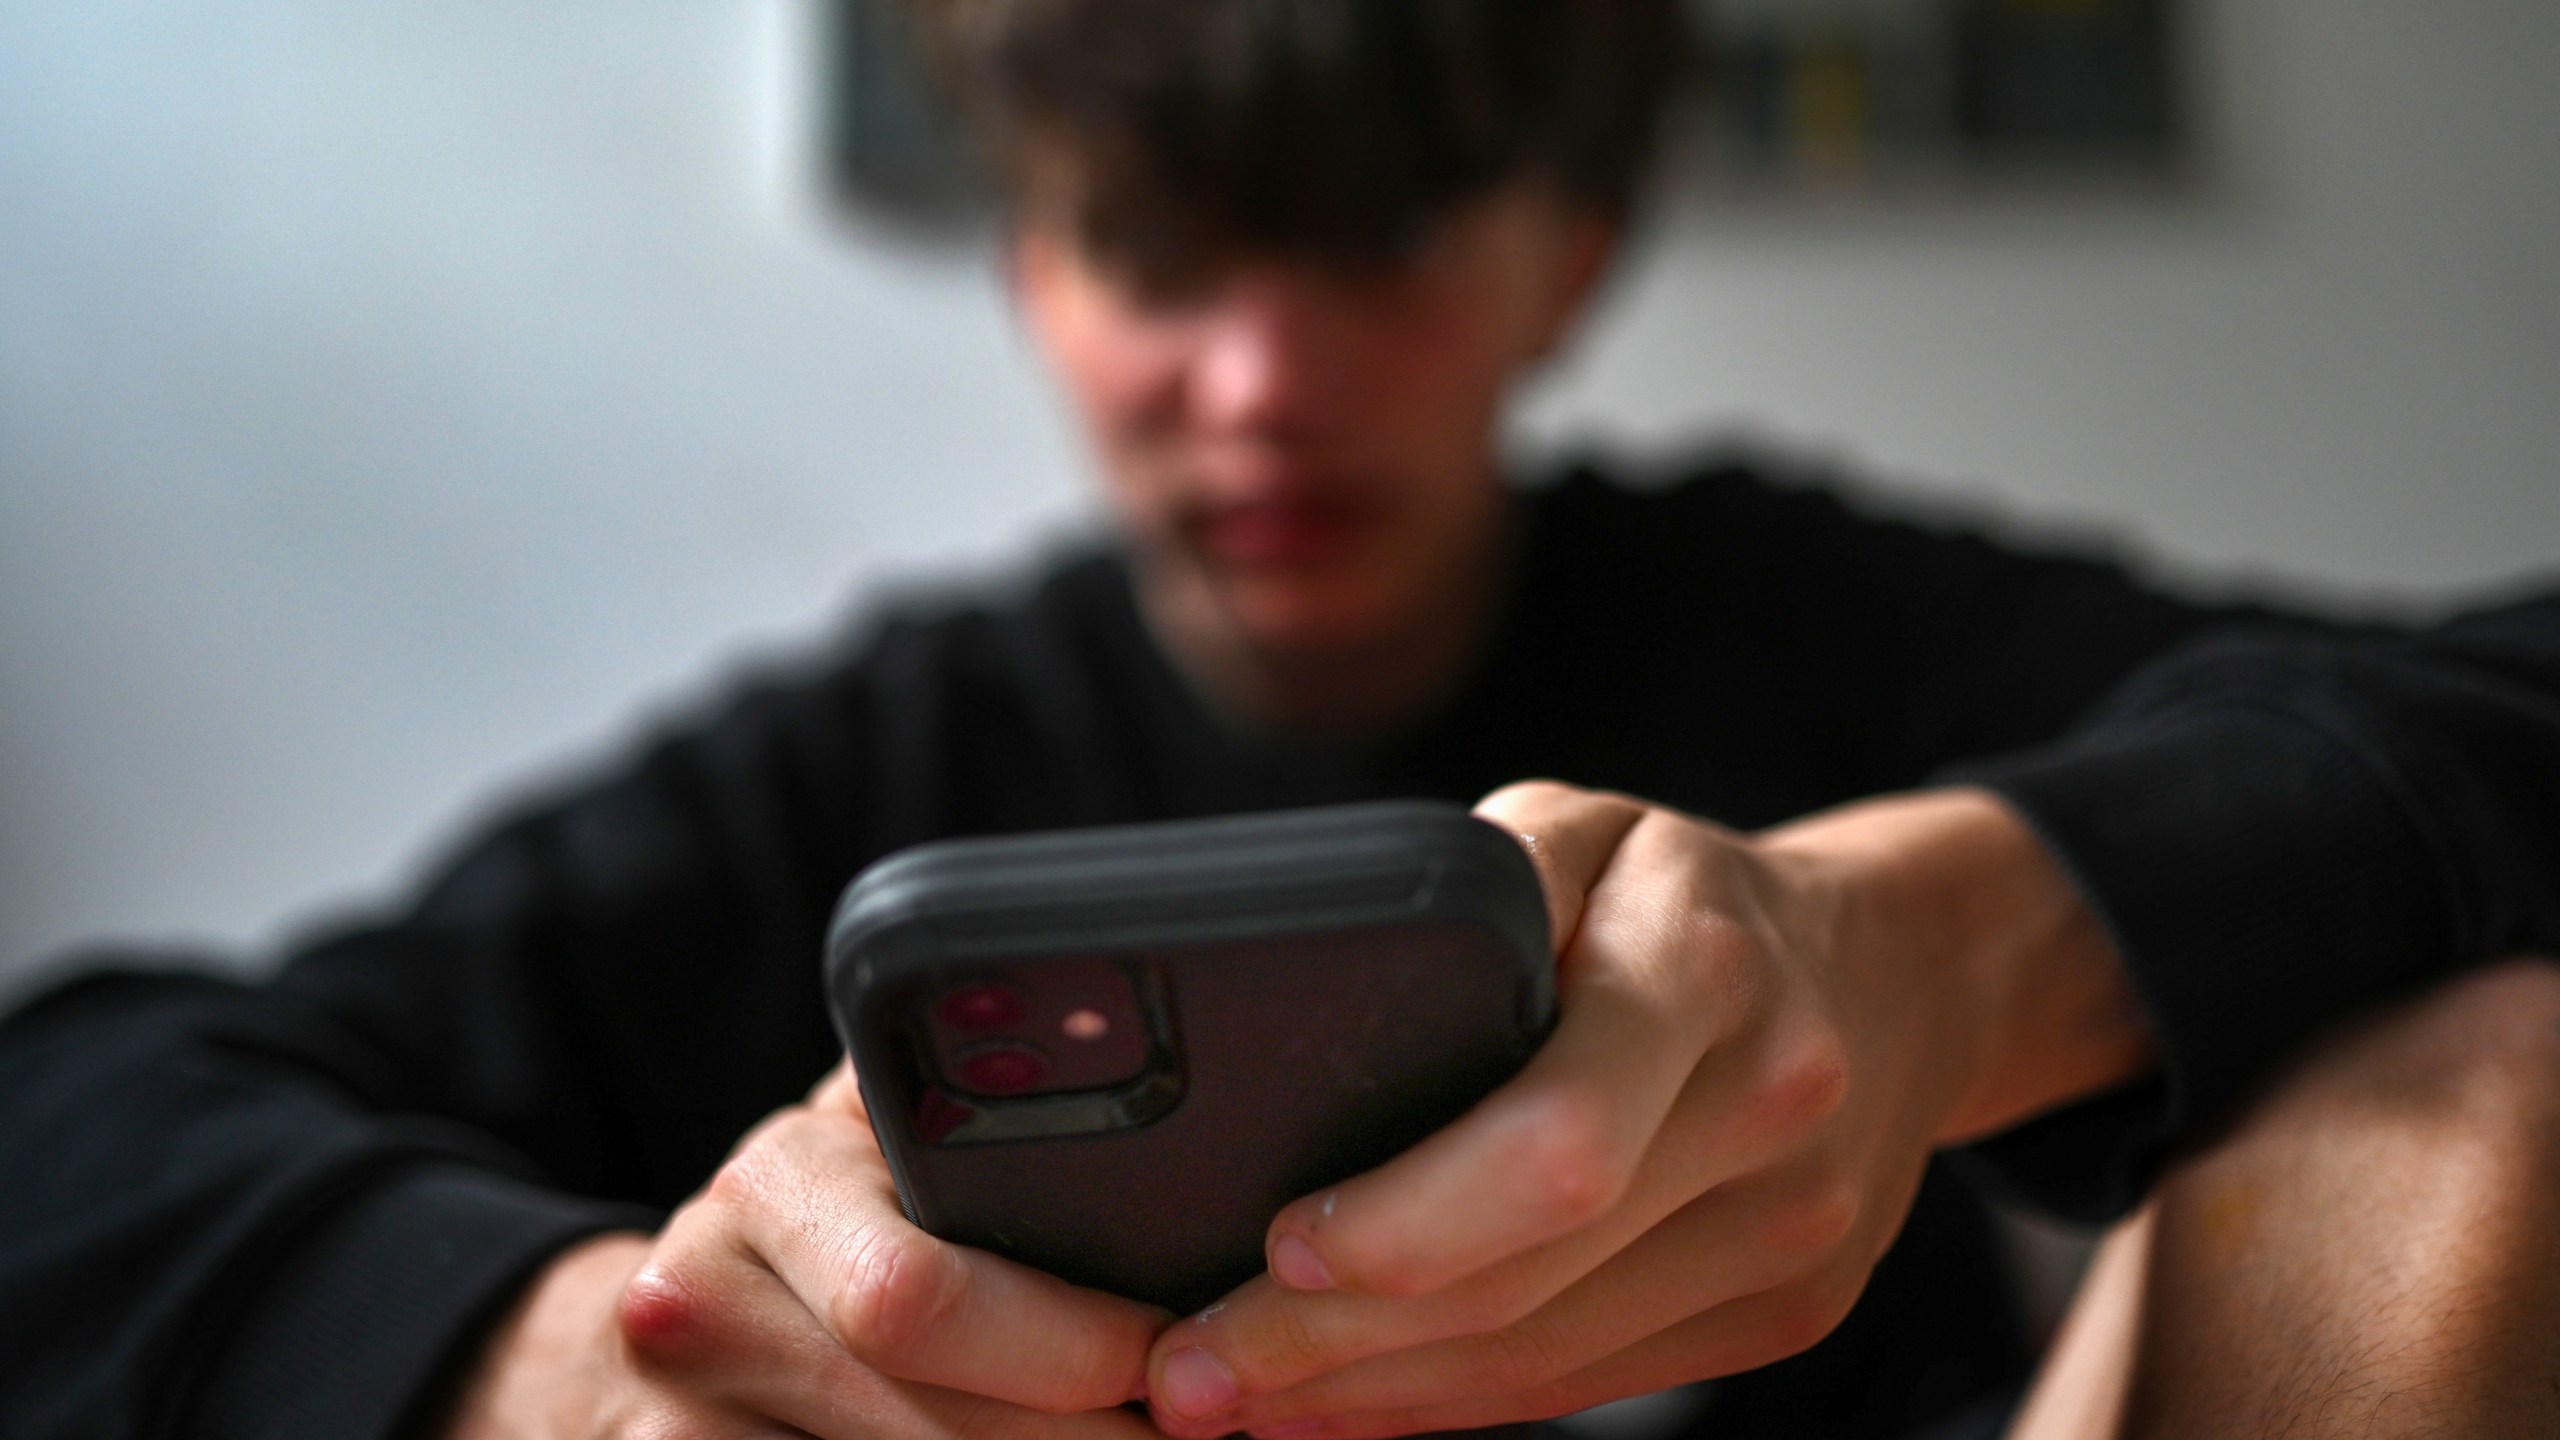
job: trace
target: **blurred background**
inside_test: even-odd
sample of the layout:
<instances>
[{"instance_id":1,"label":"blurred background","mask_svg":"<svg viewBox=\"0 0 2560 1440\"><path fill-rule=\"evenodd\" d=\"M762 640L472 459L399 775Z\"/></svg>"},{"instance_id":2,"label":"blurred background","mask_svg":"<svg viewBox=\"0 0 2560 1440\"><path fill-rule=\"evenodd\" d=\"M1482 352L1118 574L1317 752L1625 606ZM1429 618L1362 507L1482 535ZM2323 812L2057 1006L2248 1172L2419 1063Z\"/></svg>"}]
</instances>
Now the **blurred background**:
<instances>
[{"instance_id":1,"label":"blurred background","mask_svg":"<svg viewBox=\"0 0 2560 1440\"><path fill-rule=\"evenodd\" d=\"M601 752L751 658L822 641L900 576L1002 570L1087 514L1077 441L1010 321L982 234L915 220L847 176L847 99L842 0L327 3L315 0L0 6L0 997L24 991L71 941L103 936L211 942L246 964L314 909L382 896L507 785ZM2560 8L2539 0L2192 0L2175 10L2103 0L1996 0L1952 29L1926 0L1705 2L1726 87L1687 132L1671 196L1578 355L1533 397L1518 426L1524 454L1589 443L1662 456L1736 436L1840 465L1888 501L1994 511L2011 531L2113 542L2179 585L2279 586L2355 606L2424 611L2560 562ZM2050 28L2102 11L2122 23L2103 44Z\"/></svg>"}]
</instances>

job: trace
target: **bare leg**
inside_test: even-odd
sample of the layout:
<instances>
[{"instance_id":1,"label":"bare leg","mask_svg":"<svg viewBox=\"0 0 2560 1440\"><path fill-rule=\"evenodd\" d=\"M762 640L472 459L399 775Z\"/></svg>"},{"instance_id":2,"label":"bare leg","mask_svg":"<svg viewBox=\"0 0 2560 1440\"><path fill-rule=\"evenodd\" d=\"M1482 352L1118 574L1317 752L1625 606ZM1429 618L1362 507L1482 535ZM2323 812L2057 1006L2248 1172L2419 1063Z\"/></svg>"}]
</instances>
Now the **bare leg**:
<instances>
[{"instance_id":1,"label":"bare leg","mask_svg":"<svg viewBox=\"0 0 2560 1440\"><path fill-rule=\"evenodd\" d=\"M2144 1310L2141 1297L2151 1252L2152 1210L2145 1208L2110 1232L2092 1259L2069 1310L2010 1434L2011 1440L2103 1440L2123 1434L2123 1417Z\"/></svg>"},{"instance_id":2,"label":"bare leg","mask_svg":"<svg viewBox=\"0 0 2560 1440\"><path fill-rule=\"evenodd\" d=\"M2153 1437L2560 1437L2560 966L2514 961L2463 979L2321 1045L2244 1114L2229 1135L2170 1170L2147 1209L2109 1236L2012 1433L2012 1440L2149 1440Z\"/></svg>"}]
</instances>

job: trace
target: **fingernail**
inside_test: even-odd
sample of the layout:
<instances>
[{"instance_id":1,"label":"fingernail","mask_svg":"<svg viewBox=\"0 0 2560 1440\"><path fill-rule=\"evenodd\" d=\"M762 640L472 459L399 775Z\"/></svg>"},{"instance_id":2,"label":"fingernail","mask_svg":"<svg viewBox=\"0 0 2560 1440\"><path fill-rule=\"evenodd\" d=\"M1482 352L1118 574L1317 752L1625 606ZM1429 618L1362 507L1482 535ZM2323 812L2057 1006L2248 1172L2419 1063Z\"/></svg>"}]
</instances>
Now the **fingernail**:
<instances>
[{"instance_id":1,"label":"fingernail","mask_svg":"<svg viewBox=\"0 0 2560 1440\"><path fill-rule=\"evenodd\" d=\"M1273 1244L1270 1262L1271 1273L1283 1284L1300 1291L1320 1291L1334 1288L1335 1282L1328 1269L1311 1245L1295 1234L1286 1234Z\"/></svg>"},{"instance_id":2,"label":"fingernail","mask_svg":"<svg viewBox=\"0 0 2560 1440\"><path fill-rule=\"evenodd\" d=\"M1173 1352L1165 1359L1152 1403L1162 1407L1178 1419L1189 1420L1204 1418L1230 1405L1237 1399L1241 1391L1231 1371L1212 1352L1193 1346Z\"/></svg>"}]
</instances>

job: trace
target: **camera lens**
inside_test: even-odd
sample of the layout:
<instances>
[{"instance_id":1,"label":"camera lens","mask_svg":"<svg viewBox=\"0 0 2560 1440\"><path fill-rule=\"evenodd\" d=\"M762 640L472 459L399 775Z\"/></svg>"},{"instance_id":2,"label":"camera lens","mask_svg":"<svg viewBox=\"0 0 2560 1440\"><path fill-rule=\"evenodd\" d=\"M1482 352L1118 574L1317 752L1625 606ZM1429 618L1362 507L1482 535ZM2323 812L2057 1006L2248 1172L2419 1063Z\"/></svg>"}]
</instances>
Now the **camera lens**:
<instances>
[{"instance_id":1,"label":"camera lens","mask_svg":"<svg viewBox=\"0 0 2560 1440\"><path fill-rule=\"evenodd\" d=\"M1018 1094L1036 1087L1048 1074L1049 1062L1041 1052L1029 1046L1016 1043L997 1043L973 1050L960 1058L956 1080L965 1089L982 1095L1003 1095Z\"/></svg>"},{"instance_id":2,"label":"camera lens","mask_svg":"<svg viewBox=\"0 0 2560 1440\"><path fill-rule=\"evenodd\" d=\"M942 1022L954 1030L983 1034L1008 1029L1020 1023L1028 1013L1028 1003L1020 991L1011 986L991 981L971 984L947 993L937 1003L937 1013Z\"/></svg>"}]
</instances>

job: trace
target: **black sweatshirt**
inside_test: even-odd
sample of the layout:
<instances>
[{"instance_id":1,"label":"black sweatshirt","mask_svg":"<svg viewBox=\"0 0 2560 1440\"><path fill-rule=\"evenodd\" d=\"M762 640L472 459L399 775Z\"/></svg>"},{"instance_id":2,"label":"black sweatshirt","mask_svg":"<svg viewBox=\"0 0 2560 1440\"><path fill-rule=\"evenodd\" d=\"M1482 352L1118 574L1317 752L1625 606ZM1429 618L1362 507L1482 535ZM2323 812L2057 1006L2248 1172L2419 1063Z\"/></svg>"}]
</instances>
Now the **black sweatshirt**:
<instances>
[{"instance_id":1,"label":"black sweatshirt","mask_svg":"<svg viewBox=\"0 0 2560 1440\"><path fill-rule=\"evenodd\" d=\"M850 652L754 685L610 773L530 803L462 849L406 911L308 945L268 984L126 974L82 981L13 1017L0 1046L0 1435L376 1436L396 1433L545 1258L598 1228L649 1225L701 1183L755 1118L799 1096L838 1056L818 996L819 935L839 887L870 858L933 837L1415 795L1463 800L1531 775L1618 789L1746 828L1953 773L2000 788L2048 839L2118 939L2159 1033L2161 1077L1979 1146L1973 1157L2031 1196L2092 1216L2125 1206L2166 1147L2212 1118L2306 1033L2345 1012L2516 947L2560 948L2560 599L2519 604L2418 635L2359 633L2165 599L2103 563L2017 554L1971 537L1867 518L1828 498L1727 467L1642 495L1578 472L1526 501L1523 551L1494 645L1460 695L1392 743L1329 749L1239 735L1213 718L1149 642L1115 556L1070 558L1015 597L893 616ZM1821 1380L1821 1355L1849 1346L1858 1382L1795 1389L1932 1392L1830 1419L1842 1435L1913 1419L2018 1358L2004 1319L1946 1320L1967 1272L1889 1257L1860 1316L1792 1373ZM1912 1225L1979 1263L1980 1228L1926 1197ZM1821 1400L1763 1391L1799 1420L1728 1433L1797 1433Z\"/></svg>"}]
</instances>

